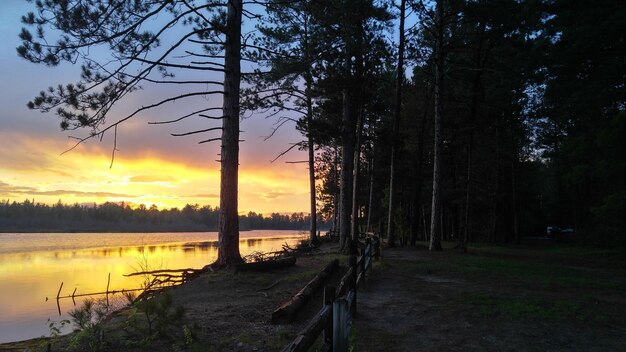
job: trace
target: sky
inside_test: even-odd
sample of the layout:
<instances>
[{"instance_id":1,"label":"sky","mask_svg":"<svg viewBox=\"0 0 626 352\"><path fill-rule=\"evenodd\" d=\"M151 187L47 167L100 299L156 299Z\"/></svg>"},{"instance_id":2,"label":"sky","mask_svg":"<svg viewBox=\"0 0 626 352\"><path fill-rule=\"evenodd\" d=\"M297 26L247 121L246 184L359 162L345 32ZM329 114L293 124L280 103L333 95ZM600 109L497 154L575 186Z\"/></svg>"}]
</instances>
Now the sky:
<instances>
[{"instance_id":1,"label":"sky","mask_svg":"<svg viewBox=\"0 0 626 352\"><path fill-rule=\"evenodd\" d=\"M0 121L0 200L21 201L27 199L49 204L58 202L83 204L124 201L133 204L156 205L160 208L181 207L187 204L219 206L219 143L197 144L201 140L220 136L216 132L175 138L169 134L217 126L218 122L196 117L175 124L159 125L148 125L148 121L160 121L178 117L203 107L221 106L221 98L214 96L176 102L140 115L122 124L118 129L115 159L111 168L112 134L106 134L102 140L92 140L67 153L61 154L76 143L71 136L85 136L89 131L62 131L59 126L60 119L52 112L46 113L27 109L26 103L47 87L76 82L79 78L80 66L66 63L53 68L31 63L17 56L16 48L20 43L18 35L21 28L20 17L33 8L33 4L20 0L1 0L0 5ZM284 162L306 160L306 152L294 150L281 160L271 163L275 156L303 138L293 125L285 125L270 139L265 141L276 121L259 116L252 116L244 119L241 124L240 164L239 187L239 213L252 211L268 214L272 212L308 212L308 180L306 164L293 164ZM150 86L131 94L111 111L107 121L114 121L143 105L149 104L173 93L172 88L154 87ZM93 55L104 55L95 50Z\"/></svg>"}]
</instances>

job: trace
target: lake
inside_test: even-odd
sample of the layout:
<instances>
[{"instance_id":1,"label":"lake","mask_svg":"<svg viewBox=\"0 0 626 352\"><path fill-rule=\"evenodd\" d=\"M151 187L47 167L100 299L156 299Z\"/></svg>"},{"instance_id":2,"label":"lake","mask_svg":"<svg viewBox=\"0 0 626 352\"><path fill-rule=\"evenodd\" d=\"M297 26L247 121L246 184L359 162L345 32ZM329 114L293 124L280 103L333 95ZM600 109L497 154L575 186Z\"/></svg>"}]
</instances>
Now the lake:
<instances>
[{"instance_id":1,"label":"lake","mask_svg":"<svg viewBox=\"0 0 626 352\"><path fill-rule=\"evenodd\" d=\"M106 291L108 274L112 275L109 290L139 288L142 281L141 277L125 277L124 274L145 270L192 268L201 268L217 258L217 232L189 233L0 233L0 343L16 341L50 335L47 319L58 321L69 318L67 313L75 307L71 299L60 299L61 316L58 311L56 295L63 281L62 295L71 295L76 288L76 294ZM297 231L279 230L256 230L240 232L240 249L242 256L255 252L279 251L284 243L291 245L306 237ZM82 299L76 298L76 305L80 305ZM71 328L67 327L65 331L69 332Z\"/></svg>"}]
</instances>

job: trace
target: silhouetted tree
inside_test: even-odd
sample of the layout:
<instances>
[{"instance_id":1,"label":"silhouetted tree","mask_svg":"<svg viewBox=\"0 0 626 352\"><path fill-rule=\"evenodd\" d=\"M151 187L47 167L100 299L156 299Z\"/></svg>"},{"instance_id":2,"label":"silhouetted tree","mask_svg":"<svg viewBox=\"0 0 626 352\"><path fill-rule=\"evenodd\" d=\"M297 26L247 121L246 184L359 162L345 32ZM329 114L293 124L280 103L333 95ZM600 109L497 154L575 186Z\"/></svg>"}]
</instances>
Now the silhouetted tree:
<instances>
[{"instance_id":1,"label":"silhouetted tree","mask_svg":"<svg viewBox=\"0 0 626 352\"><path fill-rule=\"evenodd\" d=\"M89 135L78 139L77 145L93 138L102 138L107 131L117 135L118 126L140 113L174 101L219 94L224 98L222 107L208 107L162 123L176 122L195 115L221 120L223 125L174 135L180 136L221 130L221 137L205 139L199 143L221 141L220 222L220 241L217 265L227 265L241 261L238 246L239 229L237 204L238 192L239 113L241 40L242 0L218 1L175 0L154 2L115 0L104 2L96 1L64 0L60 1L39 1L35 3L37 13L31 12L21 18L24 24L34 28L34 33L24 28L20 34L22 45L16 49L20 56L32 62L55 66L64 61L72 63L82 62L81 79L75 84L60 85L41 92L28 106L46 112L54 109L61 118L61 129L91 128ZM189 90L141 107L112 123L105 123L111 109L143 84L186 86ZM183 72L223 73L224 81L176 79L174 74ZM110 58L102 58L91 54L91 49L107 48ZM218 85L223 89L195 89L190 87L206 87ZM202 113L221 110L221 115L211 116ZM112 161L117 147L114 141ZM223 64L215 60L222 58Z\"/></svg>"}]
</instances>

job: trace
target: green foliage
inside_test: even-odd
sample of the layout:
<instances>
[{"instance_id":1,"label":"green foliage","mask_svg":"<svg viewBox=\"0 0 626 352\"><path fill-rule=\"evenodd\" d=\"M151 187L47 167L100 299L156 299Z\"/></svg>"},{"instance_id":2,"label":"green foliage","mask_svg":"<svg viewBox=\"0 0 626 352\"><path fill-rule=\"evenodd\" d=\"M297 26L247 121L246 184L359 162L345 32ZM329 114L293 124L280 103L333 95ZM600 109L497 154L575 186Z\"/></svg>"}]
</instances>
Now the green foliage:
<instances>
[{"instance_id":1,"label":"green foliage","mask_svg":"<svg viewBox=\"0 0 626 352\"><path fill-rule=\"evenodd\" d=\"M150 299L143 299L135 303L132 307L132 312L125 323L125 330L129 337L128 342L131 345L136 347L147 348L151 346L158 340L160 344L165 341L176 341L176 339L181 333L183 336L183 345L190 344L193 342L194 338L193 332L191 328L185 325L180 332L178 325L184 315L184 311L183 307L174 307L171 294L166 292Z\"/></svg>"},{"instance_id":2,"label":"green foliage","mask_svg":"<svg viewBox=\"0 0 626 352\"><path fill-rule=\"evenodd\" d=\"M73 350L77 350L100 351L105 350L106 343L104 337L104 330L103 323L108 314L110 313L109 308L103 299L100 300L86 299L81 306L73 310L68 314L72 317L72 321L79 331L72 335L70 341L69 347Z\"/></svg>"},{"instance_id":3,"label":"green foliage","mask_svg":"<svg viewBox=\"0 0 626 352\"><path fill-rule=\"evenodd\" d=\"M135 208L131 208L128 204L108 202L101 204L90 206L75 204L65 204L60 200L53 205L44 204L29 200L19 203L14 201L0 200L0 226L7 231L96 231L100 232L119 231L143 232L151 230L173 230L204 231L217 229L219 209L211 206L187 205L181 210L177 208L159 209L154 205L147 207L142 204ZM307 229L310 219L309 215L302 213L283 214L275 213L265 215L253 212L239 216L241 229L279 229L302 230ZM323 221L320 226L327 226Z\"/></svg>"},{"instance_id":4,"label":"green foliage","mask_svg":"<svg viewBox=\"0 0 626 352\"><path fill-rule=\"evenodd\" d=\"M52 320L48 318L47 322L49 331L49 340L43 340L40 346L41 350L54 350L59 340L59 338L63 332L63 328L71 323L69 320L65 319L57 322Z\"/></svg>"}]
</instances>

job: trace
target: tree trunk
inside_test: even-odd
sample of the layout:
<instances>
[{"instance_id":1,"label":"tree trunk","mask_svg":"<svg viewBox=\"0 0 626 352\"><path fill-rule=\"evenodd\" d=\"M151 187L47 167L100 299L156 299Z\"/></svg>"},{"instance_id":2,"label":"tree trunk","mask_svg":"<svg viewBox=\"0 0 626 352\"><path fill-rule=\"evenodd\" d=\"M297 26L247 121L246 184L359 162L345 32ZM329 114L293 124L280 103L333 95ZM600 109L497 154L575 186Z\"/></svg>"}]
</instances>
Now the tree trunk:
<instances>
[{"instance_id":1,"label":"tree trunk","mask_svg":"<svg viewBox=\"0 0 626 352\"><path fill-rule=\"evenodd\" d=\"M308 130L307 134L308 142L308 153L309 175L310 205L310 217L311 221L309 239L312 244L318 244L317 233L316 193L315 186L315 167L314 169L315 161L314 144L313 140L312 125L313 119L311 91L311 80L309 76L306 83L307 113L306 117Z\"/></svg>"},{"instance_id":2,"label":"tree trunk","mask_svg":"<svg viewBox=\"0 0 626 352\"><path fill-rule=\"evenodd\" d=\"M395 204L394 188L395 178L394 176L397 150L398 146L396 140L398 134L402 103L402 85L404 77L404 45L405 37L404 33L405 15L405 8L406 0L401 0L400 10L399 39L399 46L396 85L395 105L394 109L391 152L390 173L389 192L388 221L387 227L388 245L391 247L395 246L394 212Z\"/></svg>"},{"instance_id":3,"label":"tree trunk","mask_svg":"<svg viewBox=\"0 0 626 352\"><path fill-rule=\"evenodd\" d=\"M470 217L471 195L471 180L472 164L473 142L473 126L471 126L470 131L469 140L467 148L467 172L465 186L465 198L464 221L464 226L463 233L461 237L461 248L467 253L467 246L469 239L471 228Z\"/></svg>"},{"instance_id":4,"label":"tree trunk","mask_svg":"<svg viewBox=\"0 0 626 352\"><path fill-rule=\"evenodd\" d=\"M478 70L474 80L472 98L469 119L469 138L467 148L467 166L465 184L465 202L463 226L463 233L461 237L461 242L460 246L466 253L471 229L470 213L471 205L471 183L472 163L474 140L474 123L478 107L478 91L480 88L480 80L482 72L482 67ZM479 44L479 51L481 46Z\"/></svg>"},{"instance_id":5,"label":"tree trunk","mask_svg":"<svg viewBox=\"0 0 626 352\"><path fill-rule=\"evenodd\" d=\"M482 56L483 46L483 34L487 24L481 21L481 32L479 33L478 44L475 60L475 65L477 70L474 79L472 91L472 98L468 122L469 126L469 138L467 148L467 173L465 183L465 203L463 225L463 233L461 236L461 248L467 253L467 245L470 240L471 232L471 222L470 218L471 208L471 183L472 163L474 143L474 122L478 113L479 93L482 91L481 86L481 79L487 60L488 53L493 46L489 46L486 51L484 57Z\"/></svg>"},{"instance_id":6,"label":"tree trunk","mask_svg":"<svg viewBox=\"0 0 626 352\"><path fill-rule=\"evenodd\" d=\"M356 39L355 52L355 64L354 91L355 95L353 112L356 112L355 135L353 162L353 176L352 207L351 236L349 244L349 253L353 255L357 254L357 244L359 233L359 204L358 202L360 174L361 144L362 128L364 123L363 116L362 91L363 81L363 31L364 25L361 19L358 26L359 31Z\"/></svg>"},{"instance_id":7,"label":"tree trunk","mask_svg":"<svg viewBox=\"0 0 626 352\"><path fill-rule=\"evenodd\" d=\"M351 91L353 83L352 76L352 55L349 43L348 33L344 33L345 46L344 51L344 66L345 64L342 110L342 153L340 183L340 250L345 252L351 248L345 248L350 238L351 226L353 182L355 141L354 135L356 128L352 118ZM347 31L348 22L348 16L343 20L344 31Z\"/></svg>"},{"instance_id":8,"label":"tree trunk","mask_svg":"<svg viewBox=\"0 0 626 352\"><path fill-rule=\"evenodd\" d=\"M367 216L367 220L366 231L372 231L371 223L372 217L373 201L373 197L375 182L374 172L375 154L375 142L373 142L371 159L369 167L370 180L369 191L368 207Z\"/></svg>"},{"instance_id":9,"label":"tree trunk","mask_svg":"<svg viewBox=\"0 0 626 352\"><path fill-rule=\"evenodd\" d=\"M220 199L218 257L215 263L219 266L227 266L242 262L239 250L238 195L239 135L239 108L241 25L242 15L242 0L233 0L228 2L225 50L225 64L224 87L223 110L221 146L221 166Z\"/></svg>"},{"instance_id":10,"label":"tree trunk","mask_svg":"<svg viewBox=\"0 0 626 352\"><path fill-rule=\"evenodd\" d=\"M441 204L441 190L442 172L443 150L443 77L444 71L443 67L444 63L443 38L443 0L437 0L436 9L436 20L437 32L436 47L435 98L435 108L434 149L433 182L431 212L430 239L429 250L434 251L442 250L441 243L441 230L440 226Z\"/></svg>"},{"instance_id":11,"label":"tree trunk","mask_svg":"<svg viewBox=\"0 0 626 352\"><path fill-rule=\"evenodd\" d=\"M352 125L352 120L350 114L350 99L347 87L343 93L343 106L342 129L342 152L340 182L340 210L339 214L340 240L340 248L342 251L346 250L346 245L350 237L351 223L353 182L354 154L354 129Z\"/></svg>"},{"instance_id":12,"label":"tree trunk","mask_svg":"<svg viewBox=\"0 0 626 352\"><path fill-rule=\"evenodd\" d=\"M499 193L499 183L500 153L499 130L499 117L497 117L495 121L495 148L496 146L495 165L493 174L494 180L494 185L492 195L492 202L490 211L491 213L491 225L489 233L489 243L496 243L497 241L496 234L497 236L497 228L498 218L497 214Z\"/></svg>"},{"instance_id":13,"label":"tree trunk","mask_svg":"<svg viewBox=\"0 0 626 352\"><path fill-rule=\"evenodd\" d=\"M517 194L516 190L517 186L516 175L516 155L514 155L511 162L511 172L512 202L511 206L513 215L513 231L515 243L519 244L521 243L521 239L519 231L518 219L517 202Z\"/></svg>"},{"instance_id":14,"label":"tree trunk","mask_svg":"<svg viewBox=\"0 0 626 352\"><path fill-rule=\"evenodd\" d=\"M336 235L338 230L339 232L340 224L339 214L340 210L340 198L339 185L335 184L335 192L333 202L334 211L333 212L333 229ZM335 155L334 153L334 161L333 165L334 169L334 179L336 183L337 181L339 172L338 168L339 162L339 153L336 145L334 148Z\"/></svg>"},{"instance_id":15,"label":"tree trunk","mask_svg":"<svg viewBox=\"0 0 626 352\"><path fill-rule=\"evenodd\" d=\"M356 254L356 242L358 239L359 231L358 212L359 210L358 199L359 181L360 167L361 131L363 122L361 110L358 115L355 146L353 160L353 180L352 203L352 211L351 234L349 250L350 254Z\"/></svg>"}]
</instances>

